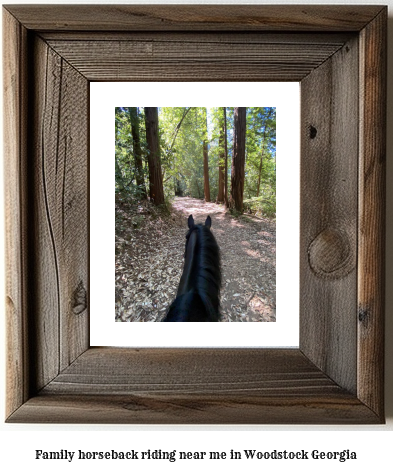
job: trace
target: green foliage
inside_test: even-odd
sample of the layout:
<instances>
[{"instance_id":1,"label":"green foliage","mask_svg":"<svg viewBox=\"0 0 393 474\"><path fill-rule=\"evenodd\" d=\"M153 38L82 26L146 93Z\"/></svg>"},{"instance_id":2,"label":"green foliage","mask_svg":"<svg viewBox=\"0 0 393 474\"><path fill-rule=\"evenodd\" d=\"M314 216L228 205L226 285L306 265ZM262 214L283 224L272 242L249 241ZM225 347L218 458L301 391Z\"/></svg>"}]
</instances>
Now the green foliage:
<instances>
[{"instance_id":1,"label":"green foliage","mask_svg":"<svg viewBox=\"0 0 393 474\"><path fill-rule=\"evenodd\" d=\"M165 170L164 181L164 191L174 196L176 194L187 195L203 199L204 196L203 191L204 187L203 176L203 142L206 132L206 109L194 107L188 108L160 108L160 126L162 161L162 165Z\"/></svg>"},{"instance_id":2,"label":"green foliage","mask_svg":"<svg viewBox=\"0 0 393 474\"><path fill-rule=\"evenodd\" d=\"M203 141L207 139L208 145L209 180L211 201L215 201L218 193L218 166L224 159L224 143L221 137L223 126L223 107L208 108L192 107L161 107L159 111L159 129L161 153L161 161L166 207L170 210L171 202L175 195L188 196L204 199ZM246 158L244 189L244 211L271 217L275 217L276 165L276 108L255 107L247 109ZM136 177L137 173L131 124L132 119L129 107L120 107L115 109L115 191L138 200L144 198L142 187L137 185ZM149 188L145 129L144 108L139 108L136 120L138 125L142 160L142 170L145 188ZM228 174L228 185L230 188L233 138L233 118L234 108L226 107L227 118Z\"/></svg>"},{"instance_id":3,"label":"green foliage","mask_svg":"<svg viewBox=\"0 0 393 474\"><path fill-rule=\"evenodd\" d=\"M245 179L245 190L244 195L246 199L260 196L262 192L262 188L270 187L275 193L276 165L275 161L276 143L276 114L274 108L249 108L247 116L246 164Z\"/></svg>"},{"instance_id":4,"label":"green foliage","mask_svg":"<svg viewBox=\"0 0 393 474\"><path fill-rule=\"evenodd\" d=\"M136 184L136 169L134 157L133 141L132 137L130 112L128 107L115 108L115 188L116 192L128 193L140 199L142 191ZM143 109L139 109L137 118L139 127L141 143L142 153L145 158L146 155L146 143L144 119ZM145 163L143 169L145 180L148 175L147 163Z\"/></svg>"},{"instance_id":5,"label":"green foliage","mask_svg":"<svg viewBox=\"0 0 393 474\"><path fill-rule=\"evenodd\" d=\"M257 216L261 217L263 216L271 218L275 218L276 214L276 194L269 188L264 188L261 195L258 197L253 197L249 199L245 199L243 202L244 206L244 211L249 212Z\"/></svg>"}]
</instances>

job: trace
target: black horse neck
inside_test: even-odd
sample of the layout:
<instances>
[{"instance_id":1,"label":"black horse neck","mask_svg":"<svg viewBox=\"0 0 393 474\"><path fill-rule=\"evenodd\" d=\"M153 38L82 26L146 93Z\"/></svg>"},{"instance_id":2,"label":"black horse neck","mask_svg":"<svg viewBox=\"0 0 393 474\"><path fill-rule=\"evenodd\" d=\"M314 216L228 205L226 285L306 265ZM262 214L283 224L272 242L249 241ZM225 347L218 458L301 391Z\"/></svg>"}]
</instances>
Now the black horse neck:
<instances>
[{"instance_id":1,"label":"black horse neck","mask_svg":"<svg viewBox=\"0 0 393 474\"><path fill-rule=\"evenodd\" d=\"M197 226L195 226L191 229L190 229L186 237L186 244L185 259L184 264L183 271L178 288L177 296L184 294L194 288L195 282L197 277L198 255L200 251L199 239Z\"/></svg>"},{"instance_id":2,"label":"black horse neck","mask_svg":"<svg viewBox=\"0 0 393 474\"><path fill-rule=\"evenodd\" d=\"M219 308L219 295L221 283L219 248L213 235L208 227L201 225L194 225L188 232L187 237L185 261L182 276L179 285L176 299L172 304L164 321L217 321L220 319Z\"/></svg>"}]
</instances>

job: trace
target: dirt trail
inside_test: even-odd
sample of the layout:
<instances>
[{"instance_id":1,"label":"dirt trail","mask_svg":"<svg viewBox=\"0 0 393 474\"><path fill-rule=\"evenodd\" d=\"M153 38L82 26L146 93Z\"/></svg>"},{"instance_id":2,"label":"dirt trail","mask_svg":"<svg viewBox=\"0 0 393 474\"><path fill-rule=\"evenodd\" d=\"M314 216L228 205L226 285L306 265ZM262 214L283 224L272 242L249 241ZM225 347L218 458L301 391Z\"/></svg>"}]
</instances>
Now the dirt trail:
<instances>
[{"instance_id":1,"label":"dirt trail","mask_svg":"<svg viewBox=\"0 0 393 474\"><path fill-rule=\"evenodd\" d=\"M225 212L225 206L190 198L177 198L173 206L186 215L192 214L196 222L203 222L209 214L212 219L212 229L221 251L223 286L221 294L221 308L224 321L275 321L275 225L274 221L266 219L261 220L247 215L236 219Z\"/></svg>"},{"instance_id":2,"label":"dirt trail","mask_svg":"<svg viewBox=\"0 0 393 474\"><path fill-rule=\"evenodd\" d=\"M183 197L176 197L173 204L174 213L168 221L158 226L159 240L155 241L145 229L132 233L130 246L126 246L127 261L133 261L131 272L125 268L125 259L117 258L116 267L117 279L116 290L117 298L116 307L117 321L158 321L164 316L167 306L175 296L182 269L185 237L187 229L187 217L192 214L196 223L204 222L209 214L212 219L212 231L220 247L223 282L221 294L221 311L224 322L275 321L275 299L276 281L275 260L276 256L275 239L275 221L268 219L259 219L248 215L235 218L226 213L223 205L208 203L198 199Z\"/></svg>"}]
</instances>

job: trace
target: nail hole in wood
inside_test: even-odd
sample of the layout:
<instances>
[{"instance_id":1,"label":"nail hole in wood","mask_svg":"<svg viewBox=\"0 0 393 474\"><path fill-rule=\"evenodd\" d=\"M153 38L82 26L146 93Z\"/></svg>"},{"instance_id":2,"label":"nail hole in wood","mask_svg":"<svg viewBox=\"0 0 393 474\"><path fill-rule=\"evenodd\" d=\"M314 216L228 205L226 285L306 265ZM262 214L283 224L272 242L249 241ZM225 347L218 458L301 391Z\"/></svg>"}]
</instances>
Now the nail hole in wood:
<instances>
[{"instance_id":1,"label":"nail hole in wood","mask_svg":"<svg viewBox=\"0 0 393 474\"><path fill-rule=\"evenodd\" d=\"M316 137L317 133L317 129L311 125L310 126L310 138L313 139Z\"/></svg>"},{"instance_id":2,"label":"nail hole in wood","mask_svg":"<svg viewBox=\"0 0 393 474\"><path fill-rule=\"evenodd\" d=\"M370 314L368 309L364 308L359 308L358 317L360 323L366 324L369 318Z\"/></svg>"}]
</instances>

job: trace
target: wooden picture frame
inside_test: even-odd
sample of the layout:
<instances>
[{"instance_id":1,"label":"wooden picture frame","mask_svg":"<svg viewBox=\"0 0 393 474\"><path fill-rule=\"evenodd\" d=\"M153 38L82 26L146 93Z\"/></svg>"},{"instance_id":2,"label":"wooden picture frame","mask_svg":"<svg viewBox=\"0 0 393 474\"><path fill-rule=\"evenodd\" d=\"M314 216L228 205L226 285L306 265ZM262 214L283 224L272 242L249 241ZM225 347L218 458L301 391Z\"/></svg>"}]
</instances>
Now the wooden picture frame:
<instances>
[{"instance_id":1,"label":"wooden picture frame","mask_svg":"<svg viewBox=\"0 0 393 474\"><path fill-rule=\"evenodd\" d=\"M7 422L21 423L195 423L202 424L329 423L384 423L383 377L384 341L384 260L386 45L387 6L231 6L37 5L11 5L3 7L6 210ZM299 81L301 85L301 152L300 343L298 349L125 349L89 346L89 81L167 81Z\"/></svg>"}]
</instances>

